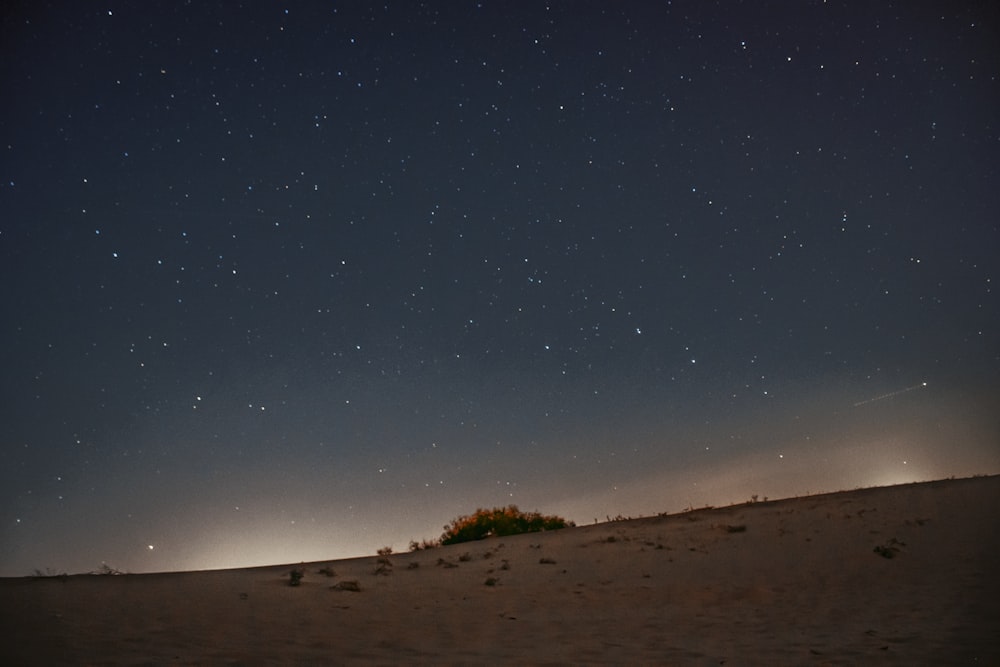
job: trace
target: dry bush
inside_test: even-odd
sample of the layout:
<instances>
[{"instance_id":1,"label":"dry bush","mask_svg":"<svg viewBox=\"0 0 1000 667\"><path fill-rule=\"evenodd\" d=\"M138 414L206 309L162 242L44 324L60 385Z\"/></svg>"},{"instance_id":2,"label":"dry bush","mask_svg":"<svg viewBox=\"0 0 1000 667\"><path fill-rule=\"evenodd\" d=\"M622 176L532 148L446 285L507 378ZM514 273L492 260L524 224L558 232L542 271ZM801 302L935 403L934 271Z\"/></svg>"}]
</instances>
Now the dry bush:
<instances>
[{"instance_id":1,"label":"dry bush","mask_svg":"<svg viewBox=\"0 0 1000 667\"><path fill-rule=\"evenodd\" d=\"M415 551L432 549L441 546L440 542L437 540L431 540L425 539L419 542L415 540L411 540L409 544L409 551L413 552Z\"/></svg>"},{"instance_id":2,"label":"dry bush","mask_svg":"<svg viewBox=\"0 0 1000 667\"><path fill-rule=\"evenodd\" d=\"M883 557L889 559L893 558L903 550L901 548L906 546L905 543L900 541L895 538L891 538L885 545L879 545L874 548L873 551Z\"/></svg>"},{"instance_id":3,"label":"dry bush","mask_svg":"<svg viewBox=\"0 0 1000 667\"><path fill-rule=\"evenodd\" d=\"M334 590L356 592L361 592L361 586L357 580L346 580L337 583L330 588Z\"/></svg>"}]
</instances>

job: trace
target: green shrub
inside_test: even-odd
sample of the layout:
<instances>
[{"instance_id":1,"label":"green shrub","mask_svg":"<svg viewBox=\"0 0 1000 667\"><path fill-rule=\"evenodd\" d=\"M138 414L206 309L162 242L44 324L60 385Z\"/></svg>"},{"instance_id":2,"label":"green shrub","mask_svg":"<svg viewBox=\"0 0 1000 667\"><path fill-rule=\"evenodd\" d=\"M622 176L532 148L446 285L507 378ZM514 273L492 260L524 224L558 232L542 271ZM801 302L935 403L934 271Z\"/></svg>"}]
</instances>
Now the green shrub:
<instances>
[{"instance_id":1,"label":"green shrub","mask_svg":"<svg viewBox=\"0 0 1000 667\"><path fill-rule=\"evenodd\" d=\"M571 527L574 523L557 516L547 516L534 512L527 513L520 511L514 504L503 508L479 509L472 515L458 517L444 527L445 531L440 540L441 545L454 544L482 539L494 536L505 536Z\"/></svg>"}]
</instances>

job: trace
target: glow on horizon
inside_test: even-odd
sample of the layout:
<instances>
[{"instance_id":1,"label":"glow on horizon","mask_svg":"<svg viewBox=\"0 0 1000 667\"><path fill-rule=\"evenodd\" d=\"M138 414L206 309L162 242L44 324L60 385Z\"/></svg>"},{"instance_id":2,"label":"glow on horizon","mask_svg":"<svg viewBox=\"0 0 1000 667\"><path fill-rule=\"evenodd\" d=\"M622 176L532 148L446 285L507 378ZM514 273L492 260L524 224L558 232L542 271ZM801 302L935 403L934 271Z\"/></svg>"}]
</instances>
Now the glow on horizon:
<instances>
[{"instance_id":1,"label":"glow on horizon","mask_svg":"<svg viewBox=\"0 0 1000 667\"><path fill-rule=\"evenodd\" d=\"M411 540L436 539L447 521L481 507L514 503L523 509L560 515L582 526L614 516L653 516L689 508L743 503L755 495L772 499L1000 472L995 430L976 401L962 394L947 396L938 391L908 393L905 400L887 401L872 409L838 411L831 406L845 405L843 393L798 400L776 412L727 415L701 430L641 412L623 423L640 427L628 432L620 427L566 433L561 429L536 442L528 453L514 449L507 458L492 459L473 469L466 458L438 459L424 472L449 480L445 486L411 483L412 473L399 464L379 480L383 485L368 490L347 480L331 486L327 468L312 466L288 467L280 471L266 465L222 484L191 486L182 498L166 476L162 485L146 489L147 505L134 509L127 522L108 522L82 505L40 505L36 516L58 516L57 531L31 517L7 528L20 533L21 550L11 554L4 576L23 576L35 568L72 572L92 571L102 562L128 572L222 569L342 559L370 555L385 545L404 552ZM515 491L491 482L499 478L517 480ZM612 447L624 455L597 462ZM68 488L68 495L79 495L81 488ZM105 488L111 499L118 489Z\"/></svg>"},{"instance_id":2,"label":"glow on horizon","mask_svg":"<svg viewBox=\"0 0 1000 667\"><path fill-rule=\"evenodd\" d=\"M741 504L754 497L773 500L974 475L982 471L950 468L918 454L912 460L899 458L893 452L901 443L890 441L863 441L846 448L833 456L819 452L808 455L771 456L769 461L755 454L729 465L711 469L695 469L637 479L613 489L598 490L585 496L559 498L536 493L510 500L523 509L558 514L582 526L620 515L635 518L708 506L720 507ZM337 538L324 531L305 540L301 534L294 536L277 524L249 535L241 531L224 529L207 534L202 548L192 551L188 569L219 569L336 560L373 555L377 549L388 545L398 552L407 550L410 540L440 537L433 528L455 517L443 514L428 519L428 530L422 533L403 521L401 525L367 530L360 536L341 529ZM471 510L490 503L472 503L467 507Z\"/></svg>"}]
</instances>

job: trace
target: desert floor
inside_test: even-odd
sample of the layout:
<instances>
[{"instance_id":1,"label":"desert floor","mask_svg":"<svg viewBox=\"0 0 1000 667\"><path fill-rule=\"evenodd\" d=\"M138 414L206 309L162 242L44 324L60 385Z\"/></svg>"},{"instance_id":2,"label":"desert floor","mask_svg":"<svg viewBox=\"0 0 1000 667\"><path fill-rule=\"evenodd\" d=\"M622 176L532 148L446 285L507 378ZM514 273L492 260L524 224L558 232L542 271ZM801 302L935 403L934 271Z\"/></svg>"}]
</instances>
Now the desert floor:
<instances>
[{"instance_id":1,"label":"desert floor","mask_svg":"<svg viewBox=\"0 0 1000 667\"><path fill-rule=\"evenodd\" d=\"M859 490L599 524L392 555L380 569L377 557L249 569L179 573L0 579L1 665L34 665L481 664L853 665L894 664L1000 665L1000 476L991 476ZM288 585L293 566L305 570L300 586Z\"/></svg>"}]
</instances>

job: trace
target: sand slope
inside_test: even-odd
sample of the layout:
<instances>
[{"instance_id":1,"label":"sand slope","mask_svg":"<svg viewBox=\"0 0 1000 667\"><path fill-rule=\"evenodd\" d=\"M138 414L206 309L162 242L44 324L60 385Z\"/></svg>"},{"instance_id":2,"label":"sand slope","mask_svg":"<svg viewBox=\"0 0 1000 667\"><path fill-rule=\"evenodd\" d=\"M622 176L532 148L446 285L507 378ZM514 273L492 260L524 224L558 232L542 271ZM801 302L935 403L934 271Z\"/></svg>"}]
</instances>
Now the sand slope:
<instances>
[{"instance_id":1,"label":"sand slope","mask_svg":"<svg viewBox=\"0 0 1000 667\"><path fill-rule=\"evenodd\" d=\"M305 565L300 587L288 586L290 566L187 573L0 580L1 665L118 664L130 665L415 663L438 664L684 664L703 665L1000 664L1000 476L861 490L587 526L546 533L502 538L392 556L388 574L376 574L377 557ZM360 592L331 588L344 581L358 581ZM333 578L317 572L331 566Z\"/></svg>"}]
</instances>

